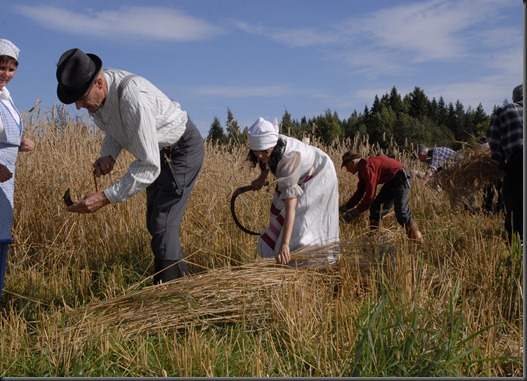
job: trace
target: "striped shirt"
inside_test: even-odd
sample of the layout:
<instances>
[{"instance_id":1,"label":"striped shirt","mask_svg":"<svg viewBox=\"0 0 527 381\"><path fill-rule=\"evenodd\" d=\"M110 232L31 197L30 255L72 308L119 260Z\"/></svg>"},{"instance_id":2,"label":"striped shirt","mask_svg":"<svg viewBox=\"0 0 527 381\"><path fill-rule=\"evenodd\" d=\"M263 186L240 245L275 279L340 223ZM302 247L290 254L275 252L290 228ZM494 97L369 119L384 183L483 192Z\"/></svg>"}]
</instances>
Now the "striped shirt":
<instances>
[{"instance_id":1,"label":"striped shirt","mask_svg":"<svg viewBox=\"0 0 527 381\"><path fill-rule=\"evenodd\" d=\"M523 147L523 101L505 105L497 109L492 117L487 134L487 138L491 151L492 159L501 165L507 162L512 154L519 149Z\"/></svg>"},{"instance_id":2,"label":"striped shirt","mask_svg":"<svg viewBox=\"0 0 527 381\"><path fill-rule=\"evenodd\" d=\"M148 80L138 76L131 79L122 91L120 100L118 96L118 86L124 77L131 74L125 71L105 68L104 72L108 87L108 93L103 105L91 115L96 126L105 133L100 153L100 157L111 155L115 160L123 148L132 154L136 160L131 163L125 175L116 183L103 191L111 204L124 201L154 182L160 172L160 151L163 147L170 146L177 142L185 130L185 126L188 119L187 113L183 111L178 103L171 100Z\"/></svg>"}]
</instances>

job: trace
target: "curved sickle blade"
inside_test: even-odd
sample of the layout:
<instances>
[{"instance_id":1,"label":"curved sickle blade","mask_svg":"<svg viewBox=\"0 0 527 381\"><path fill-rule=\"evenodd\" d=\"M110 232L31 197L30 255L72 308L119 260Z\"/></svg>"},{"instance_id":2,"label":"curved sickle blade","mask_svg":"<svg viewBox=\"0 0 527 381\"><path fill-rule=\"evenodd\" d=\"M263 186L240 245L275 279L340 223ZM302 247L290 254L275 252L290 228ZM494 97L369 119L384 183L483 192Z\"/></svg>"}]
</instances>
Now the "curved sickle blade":
<instances>
[{"instance_id":1,"label":"curved sickle blade","mask_svg":"<svg viewBox=\"0 0 527 381\"><path fill-rule=\"evenodd\" d=\"M231 213L234 221L238 227L239 229L248 234L255 235L259 235L260 233L252 231L243 226L238 219L236 215L235 208L235 203L236 199L238 196L251 190L253 190L252 185L248 185L239 188L234 191L231 197L231 201L230 205L231 209ZM265 182L264 185L268 185L268 182Z\"/></svg>"},{"instance_id":2,"label":"curved sickle blade","mask_svg":"<svg viewBox=\"0 0 527 381\"><path fill-rule=\"evenodd\" d=\"M70 191L69 187L65 192L63 198L65 203L68 207L74 204L74 203L71 198Z\"/></svg>"}]
</instances>

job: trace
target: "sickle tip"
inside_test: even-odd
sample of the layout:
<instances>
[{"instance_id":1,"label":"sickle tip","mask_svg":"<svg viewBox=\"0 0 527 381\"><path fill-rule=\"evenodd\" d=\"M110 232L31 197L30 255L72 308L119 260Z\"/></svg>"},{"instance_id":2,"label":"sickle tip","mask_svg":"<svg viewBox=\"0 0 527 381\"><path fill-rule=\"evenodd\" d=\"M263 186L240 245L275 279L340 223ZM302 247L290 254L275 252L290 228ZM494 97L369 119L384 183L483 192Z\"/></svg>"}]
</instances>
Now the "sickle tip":
<instances>
[{"instance_id":1,"label":"sickle tip","mask_svg":"<svg viewBox=\"0 0 527 381\"><path fill-rule=\"evenodd\" d=\"M65 203L68 207L74 204L74 203L71 198L70 191L69 187L65 192L63 198Z\"/></svg>"}]
</instances>

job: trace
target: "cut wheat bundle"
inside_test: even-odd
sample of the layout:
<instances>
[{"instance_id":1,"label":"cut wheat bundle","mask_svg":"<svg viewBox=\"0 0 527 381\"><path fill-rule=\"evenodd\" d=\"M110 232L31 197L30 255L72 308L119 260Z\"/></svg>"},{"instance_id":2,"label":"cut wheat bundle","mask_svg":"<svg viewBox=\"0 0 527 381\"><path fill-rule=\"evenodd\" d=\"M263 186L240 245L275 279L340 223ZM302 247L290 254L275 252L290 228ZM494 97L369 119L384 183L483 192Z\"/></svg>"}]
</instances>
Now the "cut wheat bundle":
<instances>
[{"instance_id":1,"label":"cut wheat bundle","mask_svg":"<svg viewBox=\"0 0 527 381\"><path fill-rule=\"evenodd\" d=\"M276 265L274 259L259 259L252 263L234 267L214 269L182 278L163 284L145 287L114 298L94 303L82 308L70 311L69 323L64 330L78 339L83 339L97 332L106 333L110 330L117 330L125 337L187 328L191 326L243 322L248 327L257 327L272 318L273 298L277 297L276 290L283 290L299 288L328 296L333 294L336 286L340 281L339 264L325 265L324 260L329 252L336 252L353 259L348 270L366 274L380 262L377 255L363 254L368 252L364 246L371 245L371 241L360 240L354 243L346 242L302 248L291 253L293 266ZM294 263L301 263L306 260L311 261L316 259L320 261L320 265L295 267Z\"/></svg>"},{"instance_id":2,"label":"cut wheat bundle","mask_svg":"<svg viewBox=\"0 0 527 381\"><path fill-rule=\"evenodd\" d=\"M461 158L447 165L435 175L434 184L439 186L443 191L447 192L451 200L455 200L474 192L480 191L490 184L504 177L504 172L491 158L490 150L480 149L466 149L459 151Z\"/></svg>"}]
</instances>

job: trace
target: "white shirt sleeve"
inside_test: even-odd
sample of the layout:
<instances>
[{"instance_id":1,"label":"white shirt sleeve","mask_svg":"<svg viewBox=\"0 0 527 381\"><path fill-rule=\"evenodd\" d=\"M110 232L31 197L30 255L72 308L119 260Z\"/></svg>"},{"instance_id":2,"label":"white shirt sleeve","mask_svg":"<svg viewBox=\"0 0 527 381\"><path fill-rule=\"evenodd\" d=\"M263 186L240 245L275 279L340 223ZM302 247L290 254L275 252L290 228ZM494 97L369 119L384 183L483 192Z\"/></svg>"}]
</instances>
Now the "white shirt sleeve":
<instances>
[{"instance_id":1,"label":"white shirt sleeve","mask_svg":"<svg viewBox=\"0 0 527 381\"><path fill-rule=\"evenodd\" d=\"M104 192L108 199L113 203L124 201L154 182L160 172L160 157L156 127L156 117L154 113L154 108L147 106L151 103L146 99L140 99L147 95L141 91L130 90L131 86L127 86L123 92L120 104L122 118L124 126L118 133L112 128L113 134L119 134L120 140L126 142L126 149L137 159L132 162L124 176L116 183L108 188ZM118 155L122 147L114 137L106 136L101 151L101 156L114 155Z\"/></svg>"},{"instance_id":2,"label":"white shirt sleeve","mask_svg":"<svg viewBox=\"0 0 527 381\"><path fill-rule=\"evenodd\" d=\"M301 175L301 154L297 150L283 156L278 165L277 170L277 182L278 188L281 192L280 199L294 198L303 195L303 189L298 185Z\"/></svg>"}]
</instances>

